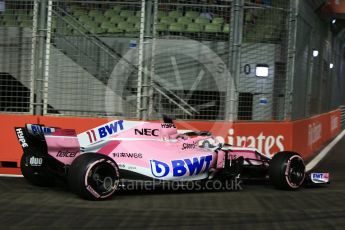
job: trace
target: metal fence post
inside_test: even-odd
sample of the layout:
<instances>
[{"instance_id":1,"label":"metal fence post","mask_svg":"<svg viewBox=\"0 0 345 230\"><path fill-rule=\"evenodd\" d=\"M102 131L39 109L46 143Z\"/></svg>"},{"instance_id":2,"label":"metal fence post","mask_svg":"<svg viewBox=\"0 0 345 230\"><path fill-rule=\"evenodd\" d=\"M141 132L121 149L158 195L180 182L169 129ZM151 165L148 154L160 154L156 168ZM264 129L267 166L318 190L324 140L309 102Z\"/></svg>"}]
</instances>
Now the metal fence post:
<instances>
[{"instance_id":1,"label":"metal fence post","mask_svg":"<svg viewBox=\"0 0 345 230\"><path fill-rule=\"evenodd\" d=\"M144 37L144 60L143 64L144 70L150 70L148 71L144 71L143 76L143 93L142 97L143 101L142 106L143 111L143 115L142 119L145 120L149 119L150 96L151 74L151 60L152 54L151 56L152 49L151 45L152 45L152 34L153 14L153 0L147 0L146 2L145 9L146 7L144 22L145 20Z\"/></svg>"},{"instance_id":2,"label":"metal fence post","mask_svg":"<svg viewBox=\"0 0 345 230\"><path fill-rule=\"evenodd\" d=\"M235 88L234 86L235 92L227 92L227 96L233 99L229 106L234 111L227 111L226 116L226 120L233 120L237 119L238 101L239 92L238 91L238 86L240 78L240 68L241 49L243 33L243 20L244 0L234 0L232 8L232 23L231 28L229 35L229 55L231 55L229 62L230 72L231 76L234 80Z\"/></svg>"},{"instance_id":3,"label":"metal fence post","mask_svg":"<svg viewBox=\"0 0 345 230\"><path fill-rule=\"evenodd\" d=\"M149 68L151 65L149 52L151 51L150 47L152 35L152 11L153 5L152 0L142 0L142 10L141 14L142 18L140 33L139 56L139 60L138 83L138 102L137 113L139 119L147 120L149 117L149 112L150 80L150 73Z\"/></svg>"},{"instance_id":4,"label":"metal fence post","mask_svg":"<svg viewBox=\"0 0 345 230\"><path fill-rule=\"evenodd\" d=\"M44 83L43 85L45 70L45 46L46 24L47 2L48 1L44 0L39 1L38 25L38 32L37 30L38 36L38 46L37 48L38 52L36 57L36 63L38 63L37 68L35 72L35 87L36 99L34 104L35 106L34 114L37 115L42 115L43 113L43 91Z\"/></svg>"},{"instance_id":5,"label":"metal fence post","mask_svg":"<svg viewBox=\"0 0 345 230\"><path fill-rule=\"evenodd\" d=\"M151 43L151 50L148 52L151 52L151 56L150 60L151 64L150 69L150 77L148 91L149 98L148 99L148 110L147 114L149 119L151 119L153 112L153 103L154 103L153 99L154 97L153 84L155 76L155 50L157 33L158 9L158 0L153 0L153 4L152 8L153 12L151 12L151 21L152 29L151 38L152 36Z\"/></svg>"},{"instance_id":6,"label":"metal fence post","mask_svg":"<svg viewBox=\"0 0 345 230\"><path fill-rule=\"evenodd\" d=\"M30 88L31 89L30 94L30 114L35 114L35 89L36 85L35 83L36 75L37 57L36 59L37 51L36 53L37 41L37 29L38 17L39 1L35 0L34 3L33 9L32 38L31 58L31 68L30 77L31 81Z\"/></svg>"},{"instance_id":7,"label":"metal fence post","mask_svg":"<svg viewBox=\"0 0 345 230\"><path fill-rule=\"evenodd\" d=\"M44 80L42 88L43 94L42 103L43 101L43 114L47 114L48 108L48 90L49 70L49 65L51 46L51 42L52 22L52 18L53 0L49 0L48 3L47 9L46 26L46 34L45 49L44 64L42 72L43 72Z\"/></svg>"},{"instance_id":8,"label":"metal fence post","mask_svg":"<svg viewBox=\"0 0 345 230\"><path fill-rule=\"evenodd\" d=\"M284 116L285 120L289 120L293 119L292 109L293 103L293 90L295 70L295 62L296 48L297 30L297 26L298 8L299 0L292 0L290 3L289 22L288 26L289 24L288 31L289 29L288 49L287 56L288 54L287 71L287 79L285 93L285 97Z\"/></svg>"},{"instance_id":9,"label":"metal fence post","mask_svg":"<svg viewBox=\"0 0 345 230\"><path fill-rule=\"evenodd\" d=\"M141 119L142 117L142 84L143 64L143 58L144 60L143 53L144 38L145 18L145 0L142 0L141 3L141 7L140 26L139 45L138 56L138 72L137 91L137 114L137 118Z\"/></svg>"}]
</instances>

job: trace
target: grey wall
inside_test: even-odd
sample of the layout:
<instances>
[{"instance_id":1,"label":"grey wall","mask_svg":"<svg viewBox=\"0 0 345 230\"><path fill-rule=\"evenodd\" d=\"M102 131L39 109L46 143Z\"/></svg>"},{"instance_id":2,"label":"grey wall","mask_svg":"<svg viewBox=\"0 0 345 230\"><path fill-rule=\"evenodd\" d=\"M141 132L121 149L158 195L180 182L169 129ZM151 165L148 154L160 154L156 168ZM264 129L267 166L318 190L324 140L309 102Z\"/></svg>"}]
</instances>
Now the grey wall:
<instances>
[{"instance_id":1,"label":"grey wall","mask_svg":"<svg viewBox=\"0 0 345 230\"><path fill-rule=\"evenodd\" d=\"M341 88L345 83L338 78L341 76L339 68L341 65L341 58L335 57L332 49L333 43L339 43L339 38L332 40L332 34L329 21L321 18L319 12L315 12L305 1L299 1L297 23L296 58L296 62L294 74L292 113L292 119L298 119L325 112L337 107L341 104L340 99L343 94ZM334 69L329 69L329 62L333 62L338 62ZM318 57L313 57L311 52L315 49L319 51Z\"/></svg>"}]
</instances>

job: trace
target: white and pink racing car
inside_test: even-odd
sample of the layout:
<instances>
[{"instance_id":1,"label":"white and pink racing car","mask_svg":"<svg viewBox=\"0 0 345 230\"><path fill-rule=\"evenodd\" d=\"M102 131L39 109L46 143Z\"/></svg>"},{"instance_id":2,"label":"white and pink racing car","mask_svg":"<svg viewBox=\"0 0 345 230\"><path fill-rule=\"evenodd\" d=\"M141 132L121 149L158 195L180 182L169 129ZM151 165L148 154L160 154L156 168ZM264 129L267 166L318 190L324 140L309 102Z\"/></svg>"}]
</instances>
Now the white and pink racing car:
<instances>
[{"instance_id":1,"label":"white and pink racing car","mask_svg":"<svg viewBox=\"0 0 345 230\"><path fill-rule=\"evenodd\" d=\"M83 198L94 200L100 200L108 198L119 189L119 181L147 181L160 182L183 181L207 181L216 179L221 181L235 179L257 179L268 180L276 187L280 189L294 190L298 188L306 181L310 181L314 183L329 183L329 173L306 173L304 161L298 153L292 152L278 152L272 159L252 148L236 147L219 143L209 132L190 132L182 133L177 130L171 119L165 117L163 123L144 122L120 120L115 120L77 135L74 129L63 129L31 124L15 128L16 134L24 152L21 161L21 169L24 176L30 183L40 186L47 186L53 184L56 178L66 178L73 192Z\"/></svg>"}]
</instances>

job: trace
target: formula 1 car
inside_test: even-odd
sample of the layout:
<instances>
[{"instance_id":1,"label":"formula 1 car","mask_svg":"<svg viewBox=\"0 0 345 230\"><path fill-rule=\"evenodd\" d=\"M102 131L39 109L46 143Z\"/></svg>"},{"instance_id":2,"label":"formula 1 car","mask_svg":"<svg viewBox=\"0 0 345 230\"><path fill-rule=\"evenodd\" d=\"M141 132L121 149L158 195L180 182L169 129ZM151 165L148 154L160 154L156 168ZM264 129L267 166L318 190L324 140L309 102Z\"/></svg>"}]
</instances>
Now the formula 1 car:
<instances>
[{"instance_id":1,"label":"formula 1 car","mask_svg":"<svg viewBox=\"0 0 345 230\"><path fill-rule=\"evenodd\" d=\"M52 185L57 177L65 178L74 192L82 198L93 200L100 200L108 198L119 189L119 179L142 181L196 181L238 179L257 179L268 180L278 189L297 190L308 178L315 183L328 183L330 176L326 173L306 174L304 162L300 155L294 152L277 152L272 159L252 148L236 147L220 143L208 132L179 132L170 118L165 117L163 123L144 122L120 120L115 120L86 131L77 135L74 129L64 129L33 124L27 124L23 127L15 127L16 134L24 152L21 161L22 174L31 183L38 186L47 186Z\"/></svg>"}]
</instances>

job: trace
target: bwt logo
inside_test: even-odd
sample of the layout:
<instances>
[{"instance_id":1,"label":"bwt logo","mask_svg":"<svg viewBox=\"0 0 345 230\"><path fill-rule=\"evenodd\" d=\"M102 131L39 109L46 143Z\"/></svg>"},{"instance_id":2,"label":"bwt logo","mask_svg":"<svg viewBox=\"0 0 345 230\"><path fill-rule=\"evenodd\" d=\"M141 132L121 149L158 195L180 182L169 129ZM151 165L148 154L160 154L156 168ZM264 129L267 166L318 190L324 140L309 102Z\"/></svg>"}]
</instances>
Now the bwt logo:
<instances>
[{"instance_id":1,"label":"bwt logo","mask_svg":"<svg viewBox=\"0 0 345 230\"><path fill-rule=\"evenodd\" d=\"M313 173L312 176L313 179L328 179L328 174L320 173Z\"/></svg>"},{"instance_id":2,"label":"bwt logo","mask_svg":"<svg viewBox=\"0 0 345 230\"><path fill-rule=\"evenodd\" d=\"M329 173L312 173L311 176L312 181L315 183L329 183Z\"/></svg>"},{"instance_id":3,"label":"bwt logo","mask_svg":"<svg viewBox=\"0 0 345 230\"><path fill-rule=\"evenodd\" d=\"M171 163L171 167L166 163L159 161L155 160L151 160L150 163L151 167L151 171L154 176L158 178L161 178L167 176L170 172L172 169L173 177L181 177L187 175L197 175L200 173L204 172L209 169L211 161L212 161L212 155L208 155L210 156L206 156L200 157L201 158L196 157L191 160L192 159L176 160L172 160Z\"/></svg>"},{"instance_id":4,"label":"bwt logo","mask_svg":"<svg viewBox=\"0 0 345 230\"><path fill-rule=\"evenodd\" d=\"M116 133L120 130L122 130L124 129L123 124L123 120L120 120L113 123L114 124L107 125L98 129L100 139L101 138L103 138L109 135L115 134Z\"/></svg>"},{"instance_id":5,"label":"bwt logo","mask_svg":"<svg viewBox=\"0 0 345 230\"><path fill-rule=\"evenodd\" d=\"M125 121L121 120L119 120L112 123L99 128L98 129L99 138L103 138L116 133L119 131L124 130L123 123ZM91 130L85 133L88 135L88 136L90 143L96 142L98 138L97 137L94 129Z\"/></svg>"},{"instance_id":6,"label":"bwt logo","mask_svg":"<svg viewBox=\"0 0 345 230\"><path fill-rule=\"evenodd\" d=\"M37 125L32 125L31 128L32 132L35 134L41 133L48 134L52 133L55 129L49 128L50 127L45 127Z\"/></svg>"}]
</instances>

